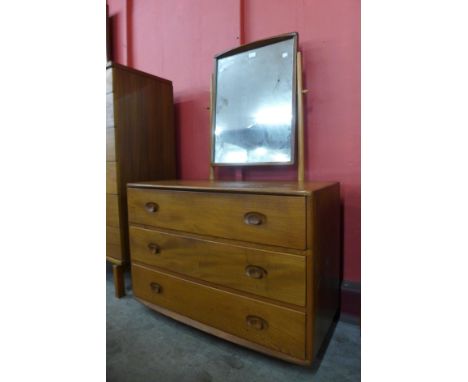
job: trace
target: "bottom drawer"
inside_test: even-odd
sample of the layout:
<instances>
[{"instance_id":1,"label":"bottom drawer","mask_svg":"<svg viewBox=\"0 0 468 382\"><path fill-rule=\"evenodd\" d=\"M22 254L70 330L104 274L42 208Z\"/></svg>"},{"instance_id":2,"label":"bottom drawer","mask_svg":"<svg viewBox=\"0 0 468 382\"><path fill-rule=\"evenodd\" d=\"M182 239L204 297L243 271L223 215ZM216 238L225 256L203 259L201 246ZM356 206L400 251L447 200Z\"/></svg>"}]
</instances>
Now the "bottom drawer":
<instances>
[{"instance_id":1,"label":"bottom drawer","mask_svg":"<svg viewBox=\"0 0 468 382\"><path fill-rule=\"evenodd\" d=\"M132 263L132 279L134 295L139 298L215 328L297 358L305 359L305 314L301 312L216 289L208 286L199 284L144 267Z\"/></svg>"}]
</instances>

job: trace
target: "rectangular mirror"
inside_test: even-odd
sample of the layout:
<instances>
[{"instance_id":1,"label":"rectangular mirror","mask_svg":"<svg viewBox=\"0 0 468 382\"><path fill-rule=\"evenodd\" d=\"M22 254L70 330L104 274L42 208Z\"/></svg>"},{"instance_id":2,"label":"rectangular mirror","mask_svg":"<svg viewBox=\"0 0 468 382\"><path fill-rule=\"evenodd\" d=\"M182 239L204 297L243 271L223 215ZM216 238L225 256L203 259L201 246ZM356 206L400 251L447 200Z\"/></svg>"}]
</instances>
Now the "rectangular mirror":
<instances>
[{"instance_id":1,"label":"rectangular mirror","mask_svg":"<svg viewBox=\"0 0 468 382\"><path fill-rule=\"evenodd\" d=\"M212 165L285 165L294 163L294 152L296 121L296 72L297 32L256 42L236 48L215 57L215 69L212 129Z\"/></svg>"}]
</instances>

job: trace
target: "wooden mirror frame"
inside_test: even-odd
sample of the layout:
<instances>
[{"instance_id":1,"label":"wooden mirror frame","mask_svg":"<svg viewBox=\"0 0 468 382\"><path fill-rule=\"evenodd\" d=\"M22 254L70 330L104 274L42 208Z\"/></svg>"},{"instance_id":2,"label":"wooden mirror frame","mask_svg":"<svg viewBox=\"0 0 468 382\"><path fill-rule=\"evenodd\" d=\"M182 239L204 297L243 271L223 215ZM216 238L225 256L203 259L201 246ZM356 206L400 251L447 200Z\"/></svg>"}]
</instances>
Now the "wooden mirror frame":
<instances>
[{"instance_id":1,"label":"wooden mirror frame","mask_svg":"<svg viewBox=\"0 0 468 382\"><path fill-rule=\"evenodd\" d=\"M297 62L298 32L292 32L242 45L219 54L214 57L214 73L212 77L210 107L211 142L210 147L210 156L211 166L220 167L268 166L284 166L295 164L296 154L296 139L298 127L297 86ZM234 56L238 54L291 39L293 40L293 48L294 54L293 61L292 96L292 107L293 113L291 125L291 160L286 162L271 162L249 163L215 163L215 142L216 108L216 95L218 76L217 69L219 60L227 57Z\"/></svg>"},{"instance_id":2,"label":"wooden mirror frame","mask_svg":"<svg viewBox=\"0 0 468 382\"><path fill-rule=\"evenodd\" d=\"M215 69L218 58L223 57L234 52L237 53L273 43L283 41L292 35L296 35L296 49L297 51L295 61L294 81L296 90L294 93L294 104L296 108L296 112L294 118L294 122L296 126L297 146L297 175L298 182L304 182L304 115L303 96L309 91L303 88L302 73L302 53L297 49L298 41L298 34L295 32L247 44L241 46L215 56ZM220 165L213 162L214 148L214 131L215 125L214 110L215 90L216 78L214 72L211 77L210 96L210 126L211 130L210 155L210 165L209 180L215 180L215 167L222 166L226 166L242 168L246 164Z\"/></svg>"}]
</instances>

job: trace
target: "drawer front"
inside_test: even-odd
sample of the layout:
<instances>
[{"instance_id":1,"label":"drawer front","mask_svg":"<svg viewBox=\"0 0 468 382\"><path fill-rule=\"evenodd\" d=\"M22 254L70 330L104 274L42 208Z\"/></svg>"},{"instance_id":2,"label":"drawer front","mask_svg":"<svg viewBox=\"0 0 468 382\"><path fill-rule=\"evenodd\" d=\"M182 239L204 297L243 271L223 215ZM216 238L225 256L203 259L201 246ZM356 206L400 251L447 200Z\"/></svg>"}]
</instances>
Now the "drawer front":
<instances>
[{"instance_id":1,"label":"drawer front","mask_svg":"<svg viewBox=\"0 0 468 382\"><path fill-rule=\"evenodd\" d=\"M112 74L113 70L112 68L108 68L107 70L106 68L106 94L109 93L111 93L113 90L113 81Z\"/></svg>"},{"instance_id":2,"label":"drawer front","mask_svg":"<svg viewBox=\"0 0 468 382\"><path fill-rule=\"evenodd\" d=\"M106 162L106 192L109 194L116 194L118 193L117 180L117 162Z\"/></svg>"},{"instance_id":3,"label":"drawer front","mask_svg":"<svg viewBox=\"0 0 468 382\"><path fill-rule=\"evenodd\" d=\"M108 226L106 228L106 253L107 257L110 257L119 260L123 260L120 232L120 228Z\"/></svg>"},{"instance_id":4,"label":"drawer front","mask_svg":"<svg viewBox=\"0 0 468 382\"><path fill-rule=\"evenodd\" d=\"M106 161L111 162L117 161L116 157L115 140L115 129L111 128L107 128L106 131Z\"/></svg>"},{"instance_id":5,"label":"drawer front","mask_svg":"<svg viewBox=\"0 0 468 382\"><path fill-rule=\"evenodd\" d=\"M111 226L107 226L106 229L106 243L108 244L121 246L121 241L120 228Z\"/></svg>"},{"instance_id":6,"label":"drawer front","mask_svg":"<svg viewBox=\"0 0 468 382\"><path fill-rule=\"evenodd\" d=\"M210 282L266 297L301 306L305 306L305 256L300 256L271 252L181 236L174 234L130 226L130 241L132 260L166 269Z\"/></svg>"},{"instance_id":7,"label":"drawer front","mask_svg":"<svg viewBox=\"0 0 468 382\"><path fill-rule=\"evenodd\" d=\"M106 127L109 128L114 128L114 108L113 97L113 93L110 93L106 95Z\"/></svg>"},{"instance_id":8,"label":"drawer front","mask_svg":"<svg viewBox=\"0 0 468 382\"><path fill-rule=\"evenodd\" d=\"M210 287L185 280L143 267L132 264L132 279L134 295L139 298L215 328L253 342L295 357L304 359L305 355L305 314L297 311L215 289Z\"/></svg>"},{"instance_id":9,"label":"drawer front","mask_svg":"<svg viewBox=\"0 0 468 382\"><path fill-rule=\"evenodd\" d=\"M114 227L118 227L120 226L119 219L119 195L115 195L107 194L106 197L106 214L107 226Z\"/></svg>"},{"instance_id":10,"label":"drawer front","mask_svg":"<svg viewBox=\"0 0 468 382\"><path fill-rule=\"evenodd\" d=\"M305 197L261 195L253 194L196 192L164 190L128 188L128 198L129 218L130 222L158 227L219 237L299 249L304 249L306 244L305 225Z\"/></svg>"}]
</instances>

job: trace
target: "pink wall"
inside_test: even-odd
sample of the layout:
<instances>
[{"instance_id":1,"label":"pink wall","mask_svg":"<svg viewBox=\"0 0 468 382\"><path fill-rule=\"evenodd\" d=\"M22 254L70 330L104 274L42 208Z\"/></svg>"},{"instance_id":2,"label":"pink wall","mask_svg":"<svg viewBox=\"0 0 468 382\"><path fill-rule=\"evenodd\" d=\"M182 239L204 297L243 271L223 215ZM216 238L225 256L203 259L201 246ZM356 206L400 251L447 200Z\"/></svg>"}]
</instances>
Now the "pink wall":
<instances>
[{"instance_id":1,"label":"pink wall","mask_svg":"<svg viewBox=\"0 0 468 382\"><path fill-rule=\"evenodd\" d=\"M299 32L299 48L303 53L305 78L304 83L309 92L306 99L306 179L311 180L335 180L341 182L344 211L344 280L360 281L360 0L159 0L155 1L129 0L107 0L113 23L115 61L173 80L176 110L179 175L181 179L208 179L210 130L209 121L209 89L214 55L239 45L240 41L248 42L292 31ZM296 175L295 168L262 168L246 168L243 173L244 180L263 179L294 180ZM239 176L239 171L224 169L217 174L222 180Z\"/></svg>"}]
</instances>

